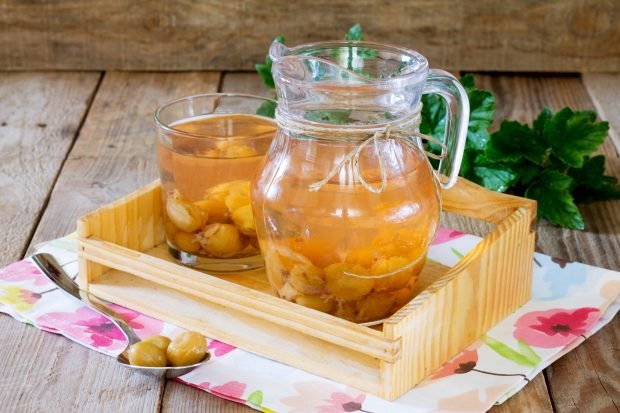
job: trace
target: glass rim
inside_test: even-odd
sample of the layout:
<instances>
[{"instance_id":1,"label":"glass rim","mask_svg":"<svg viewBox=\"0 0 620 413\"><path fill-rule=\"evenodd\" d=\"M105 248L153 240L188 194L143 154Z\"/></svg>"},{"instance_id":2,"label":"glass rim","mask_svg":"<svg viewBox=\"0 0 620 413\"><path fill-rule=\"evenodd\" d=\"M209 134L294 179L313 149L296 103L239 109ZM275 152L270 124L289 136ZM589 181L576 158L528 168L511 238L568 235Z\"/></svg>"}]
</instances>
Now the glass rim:
<instances>
[{"instance_id":1,"label":"glass rim","mask_svg":"<svg viewBox=\"0 0 620 413\"><path fill-rule=\"evenodd\" d=\"M303 56L303 52L309 50L317 48L334 48L351 47L373 49L379 51L386 51L407 56L419 62L421 66L413 71L389 78L368 78L348 69L344 68L342 70L350 73L350 75L378 86L391 85L405 81L429 70L429 63L427 58L423 55L415 50L404 47L391 44L366 41L344 40L335 40L331 41L324 41L301 44L293 47L288 47L278 41L274 41L269 50L269 56L275 64L278 60ZM312 83L312 81L292 79L287 78L287 80L296 83ZM321 60L324 59L315 57L314 59ZM284 49L284 53L280 52Z\"/></svg>"},{"instance_id":2,"label":"glass rim","mask_svg":"<svg viewBox=\"0 0 620 413\"><path fill-rule=\"evenodd\" d=\"M159 106L154 113L153 118L158 128L166 132L185 137L183 138L202 139L208 138L211 139L218 139L235 140L239 139L246 140L255 138L242 137L244 138L210 135L203 135L187 132L177 129L162 121L161 116L162 112L174 105L195 99L210 98L218 98L225 97L241 98L266 102L271 102L277 107L277 101L273 99L256 95L240 93L226 93L215 92L211 93L204 93L187 96L170 101ZM274 119L262 115L245 113L246 115L259 117L272 120L275 123ZM215 115L236 114L245 114L241 112L225 112L220 114L216 113L211 113ZM264 140L264 137L259 138Z\"/></svg>"}]
</instances>

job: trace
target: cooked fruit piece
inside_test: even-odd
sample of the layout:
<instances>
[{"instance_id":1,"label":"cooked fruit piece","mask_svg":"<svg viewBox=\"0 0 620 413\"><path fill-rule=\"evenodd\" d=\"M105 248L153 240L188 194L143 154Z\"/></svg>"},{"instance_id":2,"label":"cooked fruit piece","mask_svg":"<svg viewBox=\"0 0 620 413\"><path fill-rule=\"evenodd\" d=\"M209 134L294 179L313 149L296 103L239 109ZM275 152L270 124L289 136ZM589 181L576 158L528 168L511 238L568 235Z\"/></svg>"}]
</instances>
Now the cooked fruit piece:
<instances>
[{"instance_id":1,"label":"cooked fruit piece","mask_svg":"<svg viewBox=\"0 0 620 413\"><path fill-rule=\"evenodd\" d=\"M375 238L371 244L381 255L386 257L397 256L402 256L413 260L421 255L426 247L425 242L425 236L412 229L403 229L396 231L383 231Z\"/></svg>"},{"instance_id":2,"label":"cooked fruit piece","mask_svg":"<svg viewBox=\"0 0 620 413\"><path fill-rule=\"evenodd\" d=\"M328 313L332 312L335 304L334 300L325 299L318 295L300 295L295 298L295 302L300 305L314 309L323 312Z\"/></svg>"},{"instance_id":3,"label":"cooked fruit piece","mask_svg":"<svg viewBox=\"0 0 620 413\"><path fill-rule=\"evenodd\" d=\"M355 301L342 301L337 303L337 307L334 314L338 317L348 320L352 321L356 321L357 315L357 309Z\"/></svg>"},{"instance_id":4,"label":"cooked fruit piece","mask_svg":"<svg viewBox=\"0 0 620 413\"><path fill-rule=\"evenodd\" d=\"M282 287L278 290L278 294L280 297L290 301L294 301L296 297L300 295L299 291L294 288L289 282L285 282Z\"/></svg>"},{"instance_id":5,"label":"cooked fruit piece","mask_svg":"<svg viewBox=\"0 0 620 413\"><path fill-rule=\"evenodd\" d=\"M340 259L337 253L337 247L328 241L323 239L309 239L298 237L300 238L294 238L289 241L292 250L299 253L307 258L317 267L324 268L341 260Z\"/></svg>"},{"instance_id":6,"label":"cooked fruit piece","mask_svg":"<svg viewBox=\"0 0 620 413\"><path fill-rule=\"evenodd\" d=\"M250 204L250 197L249 193L244 193L240 192L236 193L231 192L225 199L225 204L228 210L232 214L236 209Z\"/></svg>"},{"instance_id":7,"label":"cooked fruit piece","mask_svg":"<svg viewBox=\"0 0 620 413\"><path fill-rule=\"evenodd\" d=\"M169 239L172 239L174 236L179 230L171 221L167 221L166 223L165 221L164 229L166 234Z\"/></svg>"},{"instance_id":8,"label":"cooked fruit piece","mask_svg":"<svg viewBox=\"0 0 620 413\"><path fill-rule=\"evenodd\" d=\"M392 291L400 289L406 286L413 274L413 271L411 267L411 261L406 258L398 256L393 256L395 257L382 258L375 262L371 269L372 276L379 276L375 282L375 290L380 291ZM402 268L406 268L401 271L397 271ZM392 273L392 275L386 275Z\"/></svg>"},{"instance_id":9,"label":"cooked fruit piece","mask_svg":"<svg viewBox=\"0 0 620 413\"><path fill-rule=\"evenodd\" d=\"M142 340L143 342L147 342L152 344L156 346L162 350L165 353L171 341L168 337L160 335L155 335Z\"/></svg>"},{"instance_id":10,"label":"cooked fruit piece","mask_svg":"<svg viewBox=\"0 0 620 413\"><path fill-rule=\"evenodd\" d=\"M390 313L394 305L396 297L394 295L385 293L372 293L357 303L357 321L362 322L380 320Z\"/></svg>"},{"instance_id":11,"label":"cooked fruit piece","mask_svg":"<svg viewBox=\"0 0 620 413\"><path fill-rule=\"evenodd\" d=\"M225 223L228 221L229 213L225 203L223 199L211 198L195 202L194 205L198 206L202 210L208 215L207 223Z\"/></svg>"},{"instance_id":12,"label":"cooked fruit piece","mask_svg":"<svg viewBox=\"0 0 620 413\"><path fill-rule=\"evenodd\" d=\"M131 365L147 367L165 367L167 363L166 353L153 343L142 341L132 345L128 351L128 358Z\"/></svg>"},{"instance_id":13,"label":"cooked fruit piece","mask_svg":"<svg viewBox=\"0 0 620 413\"><path fill-rule=\"evenodd\" d=\"M374 285L374 279L366 276L366 272L362 267L344 263L336 263L325 268L325 275L328 291L336 297L345 300L354 300L362 297L370 293ZM348 275L348 273L355 275Z\"/></svg>"},{"instance_id":14,"label":"cooked fruit piece","mask_svg":"<svg viewBox=\"0 0 620 413\"><path fill-rule=\"evenodd\" d=\"M366 268L371 268L372 266L381 256L377 249L372 247L360 247L362 248L351 249L347 254L345 259L346 263L360 265Z\"/></svg>"},{"instance_id":15,"label":"cooked fruit piece","mask_svg":"<svg viewBox=\"0 0 620 413\"><path fill-rule=\"evenodd\" d=\"M248 180L235 180L237 181L232 181L229 186L228 189L229 194L242 194L247 195L249 196L251 188L251 182Z\"/></svg>"},{"instance_id":16,"label":"cooked fruit piece","mask_svg":"<svg viewBox=\"0 0 620 413\"><path fill-rule=\"evenodd\" d=\"M395 301L394 306L394 310L398 310L413 299L414 294L414 290L411 286L407 286L407 287L394 291L390 293L394 298Z\"/></svg>"},{"instance_id":17,"label":"cooked fruit piece","mask_svg":"<svg viewBox=\"0 0 620 413\"><path fill-rule=\"evenodd\" d=\"M190 233L182 231L178 231L174 236L174 244L181 250L189 253L193 253L197 252L201 249L201 245L199 241L198 236L194 233Z\"/></svg>"},{"instance_id":18,"label":"cooked fruit piece","mask_svg":"<svg viewBox=\"0 0 620 413\"><path fill-rule=\"evenodd\" d=\"M217 223L207 225L199 235L199 239L200 243L207 254L217 257L229 257L238 253L242 250L243 246L242 240L236 226L229 224L222 224Z\"/></svg>"},{"instance_id":19,"label":"cooked fruit piece","mask_svg":"<svg viewBox=\"0 0 620 413\"><path fill-rule=\"evenodd\" d=\"M231 216L233 221L237 227L240 232L246 235L251 236L256 236L256 226L251 206L249 203L234 210Z\"/></svg>"},{"instance_id":20,"label":"cooked fruit piece","mask_svg":"<svg viewBox=\"0 0 620 413\"><path fill-rule=\"evenodd\" d=\"M176 199L173 197L168 197L166 204L166 212L171 222L178 228L186 232L193 232L201 228L205 223L207 216L201 209L196 206L181 199Z\"/></svg>"},{"instance_id":21,"label":"cooked fruit piece","mask_svg":"<svg viewBox=\"0 0 620 413\"><path fill-rule=\"evenodd\" d=\"M171 366L185 366L195 364L201 361L205 357L207 352L206 339L202 334L193 331L189 331L181 334L171 341L167 349L166 355Z\"/></svg>"},{"instance_id":22,"label":"cooked fruit piece","mask_svg":"<svg viewBox=\"0 0 620 413\"><path fill-rule=\"evenodd\" d=\"M295 289L304 294L318 294L324 291L325 287L325 282L323 270L310 264L297 263L299 264L294 264L289 274L289 281Z\"/></svg>"}]
</instances>

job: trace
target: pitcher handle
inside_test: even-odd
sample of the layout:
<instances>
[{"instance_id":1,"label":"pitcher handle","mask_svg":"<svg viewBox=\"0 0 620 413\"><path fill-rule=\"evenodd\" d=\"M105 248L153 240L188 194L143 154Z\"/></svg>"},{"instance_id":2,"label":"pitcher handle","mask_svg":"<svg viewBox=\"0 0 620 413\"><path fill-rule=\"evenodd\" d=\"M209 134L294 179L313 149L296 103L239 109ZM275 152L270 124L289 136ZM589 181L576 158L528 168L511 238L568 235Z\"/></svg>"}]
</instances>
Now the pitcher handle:
<instances>
[{"instance_id":1,"label":"pitcher handle","mask_svg":"<svg viewBox=\"0 0 620 413\"><path fill-rule=\"evenodd\" d=\"M467 134L469 119L470 109L468 97L466 91L457 79L452 75L445 71L431 68L423 92L424 94L433 93L439 94L446 101L446 127L443 141L447 149L445 157L440 160L438 170L438 177L440 184L443 189L448 189L456 183L461 165Z\"/></svg>"}]
</instances>

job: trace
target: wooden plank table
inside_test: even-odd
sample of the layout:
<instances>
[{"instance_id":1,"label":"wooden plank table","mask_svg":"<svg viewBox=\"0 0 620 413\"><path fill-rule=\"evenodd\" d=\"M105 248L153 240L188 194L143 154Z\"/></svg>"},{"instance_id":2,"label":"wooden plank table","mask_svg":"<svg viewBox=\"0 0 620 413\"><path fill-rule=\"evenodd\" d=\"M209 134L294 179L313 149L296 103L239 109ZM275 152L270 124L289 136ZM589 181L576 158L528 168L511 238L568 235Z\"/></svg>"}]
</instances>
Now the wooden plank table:
<instances>
[{"instance_id":1,"label":"wooden plank table","mask_svg":"<svg viewBox=\"0 0 620 413\"><path fill-rule=\"evenodd\" d=\"M30 254L37 243L64 235L74 230L77 217L125 194L157 177L154 147L155 132L151 114L158 105L174 98L202 92L225 91L270 95L253 73L187 72L179 73L73 72L51 73L3 73L0 77L0 248L0 267ZM0 401L1 411L80 411L149 412L172 411L245 412L252 409L216 397L173 381L158 380L130 373L107 357L71 342L63 337L45 333L0 314ZM620 412L620 317L575 350L549 367L520 392L502 405L492 408L493 412ZM556 110L565 105L581 109L595 108L615 128L601 150L607 157L608 172L620 178L620 158L614 142L620 134L620 75L526 75L481 74L477 76L478 85L492 90L497 98L497 119L512 118L530 122L544 105ZM583 232L560 229L541 222L538 227L537 250L557 257L620 270L620 200L581 206L587 228Z\"/></svg>"}]
</instances>

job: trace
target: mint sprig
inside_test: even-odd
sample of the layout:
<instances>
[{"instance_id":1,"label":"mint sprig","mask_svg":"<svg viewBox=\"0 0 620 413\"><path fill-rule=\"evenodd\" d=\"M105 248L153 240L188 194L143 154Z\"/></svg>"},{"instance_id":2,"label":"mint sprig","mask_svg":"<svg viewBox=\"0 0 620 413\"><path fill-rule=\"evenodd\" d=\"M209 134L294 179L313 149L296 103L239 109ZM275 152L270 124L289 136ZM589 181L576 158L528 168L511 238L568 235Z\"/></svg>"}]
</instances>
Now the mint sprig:
<instances>
[{"instance_id":1,"label":"mint sprig","mask_svg":"<svg viewBox=\"0 0 620 413\"><path fill-rule=\"evenodd\" d=\"M465 150L460 175L489 189L534 199L538 202L538 216L553 224L572 229L584 229L584 221L575 203L620 199L620 185L615 177L605 175L605 159L604 155L592 156L608 136L609 124L599 120L593 111L575 111L566 107L555 113L545 107L531 125L505 119L496 132L489 133L495 110L495 99L489 91L476 88L473 75L467 74L460 79L468 95L470 106L470 119ZM420 131L439 140L443 139L446 109L443 99L437 95L423 95ZM333 123L347 122L348 111L317 111L311 114L312 120ZM265 63L256 65L257 71L268 88L276 88L271 73L271 60L267 57ZM356 24L348 30L344 40L364 40L361 25ZM427 150L440 154L439 145L428 143ZM266 108L265 113L272 113L273 107ZM279 37L278 41L284 42L284 38Z\"/></svg>"}]
</instances>

